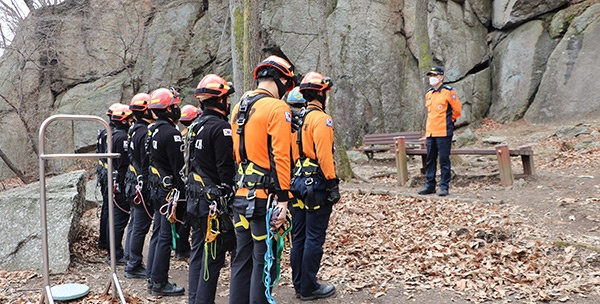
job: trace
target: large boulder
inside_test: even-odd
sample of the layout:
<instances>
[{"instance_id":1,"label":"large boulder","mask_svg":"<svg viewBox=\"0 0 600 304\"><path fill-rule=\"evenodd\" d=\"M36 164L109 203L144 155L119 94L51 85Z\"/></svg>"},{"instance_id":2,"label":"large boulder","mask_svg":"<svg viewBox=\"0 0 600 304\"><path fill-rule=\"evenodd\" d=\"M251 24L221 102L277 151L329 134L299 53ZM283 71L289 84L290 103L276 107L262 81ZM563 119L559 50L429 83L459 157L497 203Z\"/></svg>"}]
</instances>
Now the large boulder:
<instances>
[{"instance_id":1,"label":"large boulder","mask_svg":"<svg viewBox=\"0 0 600 304\"><path fill-rule=\"evenodd\" d=\"M40 203L40 186L38 182L20 188L16 188L3 192L0 196L0 214L4 215L0 223L0 252L0 268L11 271L18 270L30 270L39 271L43 268L41 232ZM51 273L65 273L70 263L70 254L69 245L74 242L79 232L79 221L86 208L85 195L86 173L83 169L47 179L46 184L47 227L50 268Z\"/></svg>"},{"instance_id":2,"label":"large boulder","mask_svg":"<svg viewBox=\"0 0 600 304\"><path fill-rule=\"evenodd\" d=\"M534 100L525 114L525 118L528 122L552 124L571 122L577 122L588 119L597 119L600 115L600 98L590 98L590 90L597 88L598 42L600 38L600 4L595 4L586 9L584 13L574 19L566 33L552 53L547 63L547 67Z\"/></svg>"},{"instance_id":3,"label":"large boulder","mask_svg":"<svg viewBox=\"0 0 600 304\"><path fill-rule=\"evenodd\" d=\"M445 76L445 81L454 82L467 75L470 70L489 59L489 54L487 44L487 29L485 25L481 23L472 10L463 8L461 4L451 1L445 3L436 2L440 4L434 6L429 18L430 18L429 30L430 44L434 61L443 63L446 69Z\"/></svg>"},{"instance_id":4,"label":"large boulder","mask_svg":"<svg viewBox=\"0 0 600 304\"><path fill-rule=\"evenodd\" d=\"M461 117L457 120L456 125L459 126L467 125L481 121L490 108L491 94L491 73L489 67L477 73L470 74L460 81L452 85L452 86L457 92L462 105Z\"/></svg>"},{"instance_id":5,"label":"large boulder","mask_svg":"<svg viewBox=\"0 0 600 304\"><path fill-rule=\"evenodd\" d=\"M492 23L495 28L502 29L519 24L534 17L538 16L556 9L564 5L569 3L570 0L548 0L542 1L520 0L493 0L493 10Z\"/></svg>"},{"instance_id":6,"label":"large boulder","mask_svg":"<svg viewBox=\"0 0 600 304\"><path fill-rule=\"evenodd\" d=\"M545 64L552 49L553 43L542 21L535 20L518 27L503 39L495 48L492 63L492 83L493 91L489 116L495 120L501 122L513 121L521 118L527 110L531 101L535 95L545 69Z\"/></svg>"}]
</instances>

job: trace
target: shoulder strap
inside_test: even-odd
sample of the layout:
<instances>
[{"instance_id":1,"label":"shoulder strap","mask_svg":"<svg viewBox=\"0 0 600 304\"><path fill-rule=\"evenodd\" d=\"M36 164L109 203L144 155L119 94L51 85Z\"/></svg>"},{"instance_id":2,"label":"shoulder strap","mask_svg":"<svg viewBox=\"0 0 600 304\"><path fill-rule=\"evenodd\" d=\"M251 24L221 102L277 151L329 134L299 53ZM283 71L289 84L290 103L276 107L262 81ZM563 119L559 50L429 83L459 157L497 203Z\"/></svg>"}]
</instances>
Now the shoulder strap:
<instances>
[{"instance_id":1,"label":"shoulder strap","mask_svg":"<svg viewBox=\"0 0 600 304\"><path fill-rule=\"evenodd\" d=\"M207 114L201 116L194 121L188 128L185 151L184 150L184 155L186 159L184 167L190 168L190 164L196 173L200 174L203 179L208 178L203 172L192 153L190 153L191 147L193 145L195 145L197 135L203 126L211 119L218 118L217 116ZM187 172L184 172L185 175L187 179Z\"/></svg>"},{"instance_id":2,"label":"shoulder strap","mask_svg":"<svg viewBox=\"0 0 600 304\"><path fill-rule=\"evenodd\" d=\"M268 97L269 95L265 93L260 93L253 96L247 96L243 98L240 102L240 106L238 110L238 119L237 121L238 129L236 133L240 136L239 153L241 160L242 164L247 164L248 161L245 146L244 131L244 127L248 120L250 111L255 102L265 97Z\"/></svg>"},{"instance_id":3,"label":"shoulder strap","mask_svg":"<svg viewBox=\"0 0 600 304\"><path fill-rule=\"evenodd\" d=\"M106 138L107 134L106 129L100 129L102 130L98 130L97 140L96 149L96 153L105 153L106 151Z\"/></svg>"},{"instance_id":4,"label":"shoulder strap","mask_svg":"<svg viewBox=\"0 0 600 304\"><path fill-rule=\"evenodd\" d=\"M145 145L145 149L148 156L149 162L151 165L152 163L151 150L151 144L153 135L157 128L161 125L167 124L167 122L163 120L158 120L148 126L148 132L146 138Z\"/></svg>"},{"instance_id":5,"label":"shoulder strap","mask_svg":"<svg viewBox=\"0 0 600 304\"><path fill-rule=\"evenodd\" d=\"M138 160L135 159L133 155L133 149L131 149L131 143L133 134L140 128L143 126L139 123L135 123L128 131L128 137L130 148L129 146L128 152L128 156L131 164L139 175L141 175L142 170L141 165Z\"/></svg>"},{"instance_id":6,"label":"shoulder strap","mask_svg":"<svg viewBox=\"0 0 600 304\"><path fill-rule=\"evenodd\" d=\"M306 157L303 151L302 136L302 128L303 130L302 126L298 131L298 135L296 141L296 142L299 148L299 155L301 160L302 160ZM304 122L304 120L310 112L317 110L317 108L311 108L305 110L302 116L302 122ZM317 160L316 146L315 148L314 146L315 154L315 160Z\"/></svg>"}]
</instances>

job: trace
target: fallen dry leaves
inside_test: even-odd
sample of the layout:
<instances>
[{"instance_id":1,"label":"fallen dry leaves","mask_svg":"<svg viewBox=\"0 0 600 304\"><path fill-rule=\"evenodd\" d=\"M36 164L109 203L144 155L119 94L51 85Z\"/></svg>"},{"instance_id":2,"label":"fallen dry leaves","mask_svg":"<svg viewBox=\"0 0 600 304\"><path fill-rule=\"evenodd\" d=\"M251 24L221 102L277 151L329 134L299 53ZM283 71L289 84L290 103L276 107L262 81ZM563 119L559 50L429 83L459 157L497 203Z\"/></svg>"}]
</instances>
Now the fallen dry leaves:
<instances>
[{"instance_id":1,"label":"fallen dry leaves","mask_svg":"<svg viewBox=\"0 0 600 304\"><path fill-rule=\"evenodd\" d=\"M336 205L331 219L320 278L345 286L347 292L367 289L376 295L385 294L386 290L402 284L407 290L450 289L463 294L478 302L509 297L532 301L563 300L571 294L596 292L600 283L600 268L594 267L581 257L585 249L570 246L560 247L544 241L544 233L524 223L511 219L511 208L505 205L490 205L442 200L436 201L415 198L345 193L342 201Z\"/></svg>"}]
</instances>

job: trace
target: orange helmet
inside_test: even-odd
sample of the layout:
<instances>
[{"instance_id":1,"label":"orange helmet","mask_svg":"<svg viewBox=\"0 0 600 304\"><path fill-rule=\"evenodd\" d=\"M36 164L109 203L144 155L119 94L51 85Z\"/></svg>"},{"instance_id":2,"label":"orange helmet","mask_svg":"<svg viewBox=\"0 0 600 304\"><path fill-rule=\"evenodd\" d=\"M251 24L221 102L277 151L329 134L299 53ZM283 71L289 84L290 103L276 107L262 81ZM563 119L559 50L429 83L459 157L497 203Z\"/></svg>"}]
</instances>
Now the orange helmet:
<instances>
[{"instance_id":1,"label":"orange helmet","mask_svg":"<svg viewBox=\"0 0 600 304\"><path fill-rule=\"evenodd\" d=\"M267 58L258 64L254 70L253 75L255 80L261 77L274 77L279 76L290 79L293 83L287 87L289 91L296 86L297 80L295 75L293 66L289 62L282 58L274 55ZM275 71L278 71L279 75L276 75Z\"/></svg>"},{"instance_id":2,"label":"orange helmet","mask_svg":"<svg viewBox=\"0 0 600 304\"><path fill-rule=\"evenodd\" d=\"M147 109L151 99L150 95L146 93L139 93L132 97L129 107L132 111L137 111L142 112L146 110Z\"/></svg>"},{"instance_id":3,"label":"orange helmet","mask_svg":"<svg viewBox=\"0 0 600 304\"><path fill-rule=\"evenodd\" d=\"M191 105L186 105L181 108L181 116L179 120L181 122L187 122L192 121L200 115L203 113L198 109L198 107Z\"/></svg>"},{"instance_id":4,"label":"orange helmet","mask_svg":"<svg viewBox=\"0 0 600 304\"><path fill-rule=\"evenodd\" d=\"M300 93L306 90L327 91L332 89L333 83L331 79L317 72L309 72L303 79L299 87Z\"/></svg>"},{"instance_id":5,"label":"orange helmet","mask_svg":"<svg viewBox=\"0 0 600 304\"><path fill-rule=\"evenodd\" d=\"M195 91L194 97L201 101L206 100L212 98L222 98L227 96L235 92L235 90L232 83L226 81L221 77L217 75L213 74L209 74L204 77L199 83Z\"/></svg>"},{"instance_id":6,"label":"orange helmet","mask_svg":"<svg viewBox=\"0 0 600 304\"><path fill-rule=\"evenodd\" d=\"M148 106L149 109L165 109L172 105L177 105L181 103L179 97L179 93L173 89L159 88L152 92L151 95L150 102Z\"/></svg>"},{"instance_id":7,"label":"orange helmet","mask_svg":"<svg viewBox=\"0 0 600 304\"><path fill-rule=\"evenodd\" d=\"M128 108L130 107L124 104L118 104L113 110L111 117L111 121L117 121L121 122L129 118L134 113Z\"/></svg>"},{"instance_id":8,"label":"orange helmet","mask_svg":"<svg viewBox=\"0 0 600 304\"><path fill-rule=\"evenodd\" d=\"M122 105L121 103L114 103L110 106L109 107L106 112L106 115L109 116L109 119L112 115L113 111Z\"/></svg>"}]
</instances>

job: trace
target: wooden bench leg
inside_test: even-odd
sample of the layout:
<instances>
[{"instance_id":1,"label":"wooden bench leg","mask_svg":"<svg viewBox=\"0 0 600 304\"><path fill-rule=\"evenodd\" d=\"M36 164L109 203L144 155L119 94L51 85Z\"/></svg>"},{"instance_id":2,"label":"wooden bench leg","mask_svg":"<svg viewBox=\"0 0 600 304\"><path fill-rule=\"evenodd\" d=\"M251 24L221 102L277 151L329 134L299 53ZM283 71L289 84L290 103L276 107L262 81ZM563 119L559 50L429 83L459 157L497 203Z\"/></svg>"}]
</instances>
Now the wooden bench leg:
<instances>
[{"instance_id":1,"label":"wooden bench leg","mask_svg":"<svg viewBox=\"0 0 600 304\"><path fill-rule=\"evenodd\" d=\"M398 177L398 181L401 186L405 185L408 180L407 158L406 151L406 145L404 137L395 137L396 159L397 171Z\"/></svg>"},{"instance_id":2,"label":"wooden bench leg","mask_svg":"<svg viewBox=\"0 0 600 304\"><path fill-rule=\"evenodd\" d=\"M521 155L521 159L522 161L524 174L527 175L532 176L530 175L535 175L534 163L533 159L533 155Z\"/></svg>"},{"instance_id":3,"label":"wooden bench leg","mask_svg":"<svg viewBox=\"0 0 600 304\"><path fill-rule=\"evenodd\" d=\"M421 159L422 165L420 171L423 176L424 174L425 176L426 172L427 156L425 155L421 155Z\"/></svg>"},{"instance_id":4,"label":"wooden bench leg","mask_svg":"<svg viewBox=\"0 0 600 304\"><path fill-rule=\"evenodd\" d=\"M514 180L511 167L510 158L510 154L508 146L509 145L503 144L495 146L498 163L501 182L502 186L511 186Z\"/></svg>"}]
</instances>

